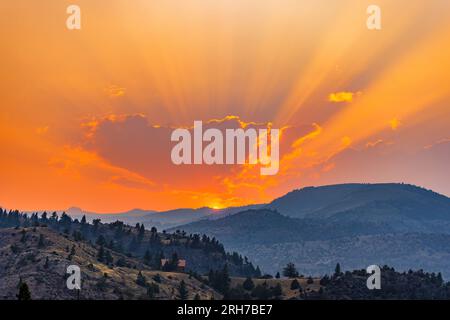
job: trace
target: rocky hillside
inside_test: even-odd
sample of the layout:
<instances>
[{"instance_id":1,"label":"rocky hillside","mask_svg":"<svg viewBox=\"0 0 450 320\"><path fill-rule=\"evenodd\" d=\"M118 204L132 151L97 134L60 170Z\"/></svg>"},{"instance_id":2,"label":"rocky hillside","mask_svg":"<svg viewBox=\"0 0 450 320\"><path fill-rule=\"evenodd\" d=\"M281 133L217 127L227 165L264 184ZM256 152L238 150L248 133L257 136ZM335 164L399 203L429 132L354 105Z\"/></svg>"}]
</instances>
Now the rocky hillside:
<instances>
[{"instance_id":1,"label":"rocky hillside","mask_svg":"<svg viewBox=\"0 0 450 320\"><path fill-rule=\"evenodd\" d=\"M185 260L184 270L201 274L206 274L211 270L220 270L227 264L230 274L237 276L255 276L260 272L248 260L235 252L231 253L226 252L223 245L213 237L203 236L196 234L188 234L181 232L170 233L160 232L154 227L147 231L141 223L133 227L118 221L104 225L99 219L94 220L92 224L88 223L85 218L75 220L63 213L60 217L55 213L49 215L45 212L40 217L37 213L32 215L22 214L17 211L7 212L0 209L0 228L16 227L45 226L77 241L83 241L107 251L114 251L132 257L144 259L147 265L154 269L161 269L161 259ZM170 266L169 270L177 266Z\"/></svg>"},{"instance_id":2,"label":"rocky hillside","mask_svg":"<svg viewBox=\"0 0 450 320\"><path fill-rule=\"evenodd\" d=\"M132 258L114 251L109 251L110 261L100 262L98 249L87 242L74 240L71 236L65 235L47 227L30 227L26 228L8 228L0 229L0 299L17 299L20 283L26 283L33 299L180 299L180 283L184 281L186 298L193 299L197 294L199 299L221 298L220 294L195 278L184 273L177 273L152 270L139 259ZM81 270L81 291L67 289L66 280L69 275L66 273L68 265L78 265Z\"/></svg>"}]
</instances>

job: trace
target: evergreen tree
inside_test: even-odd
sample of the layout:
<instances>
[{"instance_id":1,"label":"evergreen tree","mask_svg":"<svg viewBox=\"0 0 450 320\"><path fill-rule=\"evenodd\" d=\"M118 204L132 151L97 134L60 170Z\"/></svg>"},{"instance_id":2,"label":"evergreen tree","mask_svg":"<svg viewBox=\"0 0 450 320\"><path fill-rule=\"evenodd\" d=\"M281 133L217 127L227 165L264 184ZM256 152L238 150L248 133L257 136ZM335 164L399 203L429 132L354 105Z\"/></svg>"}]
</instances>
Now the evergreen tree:
<instances>
[{"instance_id":1,"label":"evergreen tree","mask_svg":"<svg viewBox=\"0 0 450 320\"><path fill-rule=\"evenodd\" d=\"M26 231L24 228L21 232L22 236L20 240L20 242L24 243L25 241L26 243Z\"/></svg>"},{"instance_id":2,"label":"evergreen tree","mask_svg":"<svg viewBox=\"0 0 450 320\"><path fill-rule=\"evenodd\" d=\"M101 221L101 219L94 219L93 222L93 228L94 232L98 232L97 231L100 225Z\"/></svg>"},{"instance_id":3,"label":"evergreen tree","mask_svg":"<svg viewBox=\"0 0 450 320\"><path fill-rule=\"evenodd\" d=\"M335 276L337 276L341 275L341 267L339 263L337 263L335 269Z\"/></svg>"},{"instance_id":4,"label":"evergreen tree","mask_svg":"<svg viewBox=\"0 0 450 320\"><path fill-rule=\"evenodd\" d=\"M228 270L228 266L225 264L223 269L220 271L215 271L210 270L209 274L208 279L210 286L217 290L218 291L223 294L227 294L231 280L229 276Z\"/></svg>"},{"instance_id":5,"label":"evergreen tree","mask_svg":"<svg viewBox=\"0 0 450 320\"><path fill-rule=\"evenodd\" d=\"M102 246L106 245L106 240L104 236L102 235L98 236L98 237L96 241L96 245Z\"/></svg>"},{"instance_id":6,"label":"evergreen tree","mask_svg":"<svg viewBox=\"0 0 450 320\"><path fill-rule=\"evenodd\" d=\"M275 277L276 279L280 279L280 274L281 273L277 272Z\"/></svg>"},{"instance_id":7,"label":"evergreen tree","mask_svg":"<svg viewBox=\"0 0 450 320\"><path fill-rule=\"evenodd\" d=\"M141 273L143 272L139 271L136 281L137 284L143 287L144 287L148 284L147 283L145 276Z\"/></svg>"},{"instance_id":8,"label":"evergreen tree","mask_svg":"<svg viewBox=\"0 0 450 320\"><path fill-rule=\"evenodd\" d=\"M280 283L276 283L278 284L273 288L272 289L272 294L274 297L278 297L282 296L283 293L282 290Z\"/></svg>"},{"instance_id":9,"label":"evergreen tree","mask_svg":"<svg viewBox=\"0 0 450 320\"><path fill-rule=\"evenodd\" d=\"M160 274L156 274L152 279L156 282L159 283L163 282L162 281Z\"/></svg>"},{"instance_id":10,"label":"evergreen tree","mask_svg":"<svg viewBox=\"0 0 450 320\"><path fill-rule=\"evenodd\" d=\"M102 262L104 261L105 251L103 246L104 245L100 246L99 251L98 249L97 257L98 261Z\"/></svg>"},{"instance_id":11,"label":"evergreen tree","mask_svg":"<svg viewBox=\"0 0 450 320\"><path fill-rule=\"evenodd\" d=\"M262 274L260 269L258 265L255 271L255 277L261 277Z\"/></svg>"},{"instance_id":12,"label":"evergreen tree","mask_svg":"<svg viewBox=\"0 0 450 320\"><path fill-rule=\"evenodd\" d=\"M20 280L19 285L19 292L17 295L17 299L23 301L31 300L31 293L30 293L28 285Z\"/></svg>"},{"instance_id":13,"label":"evergreen tree","mask_svg":"<svg viewBox=\"0 0 450 320\"><path fill-rule=\"evenodd\" d=\"M283 270L283 275L289 278L294 278L298 277L298 272L294 264L292 263L288 263L286 267Z\"/></svg>"},{"instance_id":14,"label":"evergreen tree","mask_svg":"<svg viewBox=\"0 0 450 320\"><path fill-rule=\"evenodd\" d=\"M249 277L247 277L245 281L243 283L243 288L248 291L249 291L253 290L255 286L251 278Z\"/></svg>"},{"instance_id":15,"label":"evergreen tree","mask_svg":"<svg viewBox=\"0 0 450 320\"><path fill-rule=\"evenodd\" d=\"M267 300L271 298L273 294L271 289L269 289L266 282L263 282L265 283L256 286L252 291L252 296L258 299L259 300Z\"/></svg>"},{"instance_id":16,"label":"evergreen tree","mask_svg":"<svg viewBox=\"0 0 450 320\"><path fill-rule=\"evenodd\" d=\"M46 257L45 264L44 263L44 268L47 269L49 268L49 259L50 258Z\"/></svg>"},{"instance_id":17,"label":"evergreen tree","mask_svg":"<svg viewBox=\"0 0 450 320\"><path fill-rule=\"evenodd\" d=\"M41 234L40 234L38 243L38 247L41 248L45 247L45 245L44 236Z\"/></svg>"},{"instance_id":18,"label":"evergreen tree","mask_svg":"<svg viewBox=\"0 0 450 320\"><path fill-rule=\"evenodd\" d=\"M138 237L139 241L143 241L142 240L145 234L145 229L143 224L141 224L139 228L139 229Z\"/></svg>"},{"instance_id":19,"label":"evergreen tree","mask_svg":"<svg viewBox=\"0 0 450 320\"><path fill-rule=\"evenodd\" d=\"M300 284L297 279L294 279L291 283L290 288L291 290L295 290L300 289L301 285L300 287Z\"/></svg>"},{"instance_id":20,"label":"evergreen tree","mask_svg":"<svg viewBox=\"0 0 450 320\"><path fill-rule=\"evenodd\" d=\"M440 286L442 286L443 282L443 280L441 272L439 272L437 276L437 284Z\"/></svg>"},{"instance_id":21,"label":"evergreen tree","mask_svg":"<svg viewBox=\"0 0 450 320\"><path fill-rule=\"evenodd\" d=\"M71 249L70 253L68 257L69 260L72 260L73 256L76 254L75 245L73 245Z\"/></svg>"},{"instance_id":22,"label":"evergreen tree","mask_svg":"<svg viewBox=\"0 0 450 320\"><path fill-rule=\"evenodd\" d=\"M151 265L152 257L152 255L151 255L149 250L147 249L144 255L144 263L148 265Z\"/></svg>"},{"instance_id":23,"label":"evergreen tree","mask_svg":"<svg viewBox=\"0 0 450 320\"><path fill-rule=\"evenodd\" d=\"M322 286L326 286L330 283L330 279L328 275L325 275L320 281L320 285Z\"/></svg>"},{"instance_id":24,"label":"evergreen tree","mask_svg":"<svg viewBox=\"0 0 450 320\"><path fill-rule=\"evenodd\" d=\"M158 294L160 291L159 286L156 284L149 284L151 285L147 285L147 296L151 299L153 299L157 293Z\"/></svg>"},{"instance_id":25,"label":"evergreen tree","mask_svg":"<svg viewBox=\"0 0 450 320\"><path fill-rule=\"evenodd\" d=\"M179 288L179 296L181 300L187 300L188 298L188 291L185 283L183 279L180 283Z\"/></svg>"},{"instance_id":26,"label":"evergreen tree","mask_svg":"<svg viewBox=\"0 0 450 320\"><path fill-rule=\"evenodd\" d=\"M113 262L113 257L110 251L108 250L104 250L106 251L105 256L105 260L106 264L109 264L107 265L113 264L114 260Z\"/></svg>"}]
</instances>

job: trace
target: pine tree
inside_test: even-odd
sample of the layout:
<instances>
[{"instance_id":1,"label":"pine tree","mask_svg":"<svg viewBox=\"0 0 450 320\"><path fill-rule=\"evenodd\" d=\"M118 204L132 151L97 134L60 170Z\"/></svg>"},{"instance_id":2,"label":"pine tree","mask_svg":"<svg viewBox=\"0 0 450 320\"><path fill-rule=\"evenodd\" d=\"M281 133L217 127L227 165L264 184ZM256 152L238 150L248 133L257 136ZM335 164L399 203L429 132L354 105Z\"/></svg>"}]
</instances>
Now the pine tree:
<instances>
[{"instance_id":1,"label":"pine tree","mask_svg":"<svg viewBox=\"0 0 450 320\"><path fill-rule=\"evenodd\" d=\"M261 277L262 274L260 269L258 265L255 271L255 277Z\"/></svg>"},{"instance_id":2,"label":"pine tree","mask_svg":"<svg viewBox=\"0 0 450 320\"><path fill-rule=\"evenodd\" d=\"M282 289L280 283L278 283L273 289L272 287L272 292L273 296L278 297L279 297L283 294Z\"/></svg>"},{"instance_id":3,"label":"pine tree","mask_svg":"<svg viewBox=\"0 0 450 320\"><path fill-rule=\"evenodd\" d=\"M147 283L145 276L141 273L143 272L139 271L136 281L137 284L144 287L148 284Z\"/></svg>"},{"instance_id":4,"label":"pine tree","mask_svg":"<svg viewBox=\"0 0 450 320\"><path fill-rule=\"evenodd\" d=\"M288 263L286 267L283 270L283 275L289 278L294 278L298 277L298 272L294 264L292 263Z\"/></svg>"},{"instance_id":5,"label":"pine tree","mask_svg":"<svg viewBox=\"0 0 450 320\"><path fill-rule=\"evenodd\" d=\"M249 277L247 277L245 281L243 283L243 288L248 291L249 291L253 290L255 286L251 278Z\"/></svg>"},{"instance_id":6,"label":"pine tree","mask_svg":"<svg viewBox=\"0 0 450 320\"><path fill-rule=\"evenodd\" d=\"M73 256L76 254L75 245L73 245L71 249L70 253L68 257L69 260L72 260Z\"/></svg>"},{"instance_id":7,"label":"pine tree","mask_svg":"<svg viewBox=\"0 0 450 320\"><path fill-rule=\"evenodd\" d=\"M147 249L144 256L144 263L148 265L150 265L152 260L152 255L151 255L149 250Z\"/></svg>"},{"instance_id":8,"label":"pine tree","mask_svg":"<svg viewBox=\"0 0 450 320\"><path fill-rule=\"evenodd\" d=\"M113 257L110 251L108 250L104 250L106 251L105 256L105 260L106 264L111 265L109 264L113 264L114 260L113 261Z\"/></svg>"},{"instance_id":9,"label":"pine tree","mask_svg":"<svg viewBox=\"0 0 450 320\"><path fill-rule=\"evenodd\" d=\"M26 232L24 228L21 232L22 236L20 240L20 242L24 243L25 241L26 243Z\"/></svg>"},{"instance_id":10,"label":"pine tree","mask_svg":"<svg viewBox=\"0 0 450 320\"><path fill-rule=\"evenodd\" d=\"M437 276L437 282L439 286L442 286L443 282L443 280L441 272L439 272Z\"/></svg>"},{"instance_id":11,"label":"pine tree","mask_svg":"<svg viewBox=\"0 0 450 320\"><path fill-rule=\"evenodd\" d=\"M159 283L163 282L162 281L160 274L159 273L155 275L155 277L154 275L152 279L156 282Z\"/></svg>"},{"instance_id":12,"label":"pine tree","mask_svg":"<svg viewBox=\"0 0 450 320\"><path fill-rule=\"evenodd\" d=\"M96 246L97 245L103 246L106 245L106 240L103 235L101 235L97 238L96 242Z\"/></svg>"},{"instance_id":13,"label":"pine tree","mask_svg":"<svg viewBox=\"0 0 450 320\"><path fill-rule=\"evenodd\" d=\"M280 279L280 274L281 273L277 272L275 277L276 279Z\"/></svg>"},{"instance_id":14,"label":"pine tree","mask_svg":"<svg viewBox=\"0 0 450 320\"><path fill-rule=\"evenodd\" d=\"M291 290L295 290L300 289L301 285L300 287L300 284L297 279L294 279L291 283L290 288Z\"/></svg>"},{"instance_id":15,"label":"pine tree","mask_svg":"<svg viewBox=\"0 0 450 320\"><path fill-rule=\"evenodd\" d=\"M100 246L99 251L98 249L97 257L98 261L103 262L104 260L105 251L103 246L104 245Z\"/></svg>"},{"instance_id":16,"label":"pine tree","mask_svg":"<svg viewBox=\"0 0 450 320\"><path fill-rule=\"evenodd\" d=\"M44 263L44 268L47 269L49 268L49 259L50 258L46 257L45 264Z\"/></svg>"},{"instance_id":17,"label":"pine tree","mask_svg":"<svg viewBox=\"0 0 450 320\"><path fill-rule=\"evenodd\" d=\"M44 236L41 234L40 234L38 243L38 247L41 248L45 247L45 245Z\"/></svg>"},{"instance_id":18,"label":"pine tree","mask_svg":"<svg viewBox=\"0 0 450 320\"><path fill-rule=\"evenodd\" d=\"M142 240L145 234L145 229L143 224L141 224L139 228L139 229L138 237L139 241L143 241Z\"/></svg>"},{"instance_id":19,"label":"pine tree","mask_svg":"<svg viewBox=\"0 0 450 320\"><path fill-rule=\"evenodd\" d=\"M19 285L19 292L17 296L18 300L25 301L31 300L31 293L30 293L28 285L20 280Z\"/></svg>"},{"instance_id":20,"label":"pine tree","mask_svg":"<svg viewBox=\"0 0 450 320\"><path fill-rule=\"evenodd\" d=\"M335 268L335 276L337 276L341 275L341 267L339 263L338 262Z\"/></svg>"},{"instance_id":21,"label":"pine tree","mask_svg":"<svg viewBox=\"0 0 450 320\"><path fill-rule=\"evenodd\" d=\"M179 290L179 294L180 300L187 300L188 298L188 291L185 283L183 279L180 283Z\"/></svg>"}]
</instances>

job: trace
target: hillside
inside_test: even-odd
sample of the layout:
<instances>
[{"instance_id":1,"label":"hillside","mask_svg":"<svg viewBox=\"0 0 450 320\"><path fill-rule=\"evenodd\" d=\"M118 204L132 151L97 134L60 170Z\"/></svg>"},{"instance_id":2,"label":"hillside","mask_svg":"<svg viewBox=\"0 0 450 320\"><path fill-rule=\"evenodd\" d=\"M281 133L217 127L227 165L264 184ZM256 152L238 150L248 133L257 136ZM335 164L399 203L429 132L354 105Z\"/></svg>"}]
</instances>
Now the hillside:
<instances>
[{"instance_id":1,"label":"hillside","mask_svg":"<svg viewBox=\"0 0 450 320\"><path fill-rule=\"evenodd\" d=\"M186 283L188 298L192 299L196 293L203 299L220 298L218 293L196 279L186 274L166 272L152 270L141 261L113 251L108 251L112 254L113 263L106 264L99 261L97 248L85 242L76 241L47 227L32 227L28 228L14 228L0 229L0 299L15 299L18 292L18 283L23 282L28 285L32 299L130 299L179 299L179 287L182 280ZM80 292L68 290L66 284L66 270L68 265L76 265L80 267L82 275L82 287ZM146 278L146 285L137 283L139 271Z\"/></svg>"},{"instance_id":2,"label":"hillside","mask_svg":"<svg viewBox=\"0 0 450 320\"><path fill-rule=\"evenodd\" d=\"M147 231L141 223L133 227L127 225L120 221L108 224L104 224L98 219L91 224L84 217L80 221L64 214L59 217L55 212L50 216L45 213L40 216L36 213L30 216L14 211L7 212L0 209L0 228L28 227L33 226L45 226L78 241L83 241L100 248L145 260L147 265L155 269L161 269L161 259L180 259L186 261L185 270L201 274L205 274L212 270L220 270L227 264L230 274L237 276L250 276L257 275L258 271L247 258L242 256L235 252L231 253L225 251L224 246L214 238L178 232L172 234L164 232L159 232L155 227Z\"/></svg>"},{"instance_id":3,"label":"hillside","mask_svg":"<svg viewBox=\"0 0 450 320\"><path fill-rule=\"evenodd\" d=\"M19 216L22 225L33 224L29 226L5 227L6 222L12 222L2 214L0 221L2 225L0 229L0 299L16 299L25 283L32 299L66 300L81 299L107 300L128 299L162 299L166 300L181 299L246 299L259 300L282 299L298 300L307 299L447 299L450 295L450 285L444 282L440 274L426 273L421 270L400 273L389 267L382 267L382 289L378 291L369 291L365 285L367 277L365 270L358 270L321 277L295 276L295 278L245 277L231 277L227 266L202 276L192 273L158 270L145 258L137 257L119 252L113 249L108 249L103 245L91 243L88 239L81 239L77 229L73 234L58 231L53 227ZM69 290L66 285L67 275L66 270L69 265L79 266L81 270L81 290ZM110 224L100 227L112 228ZM279 261L274 255L272 261Z\"/></svg>"},{"instance_id":4,"label":"hillside","mask_svg":"<svg viewBox=\"0 0 450 320\"><path fill-rule=\"evenodd\" d=\"M227 248L240 252L262 267L264 272L275 273L288 262L295 262L305 274L319 275L330 272L338 261L349 269L360 269L372 264L391 265L401 270L420 268L437 272L441 271L445 277L450 277L450 199L446 197L412 185L395 184L364 185L352 184L314 188L310 188L294 191L274 201L264 209L246 211L214 221L198 221L179 228L189 232L207 234L221 240Z\"/></svg>"}]
</instances>

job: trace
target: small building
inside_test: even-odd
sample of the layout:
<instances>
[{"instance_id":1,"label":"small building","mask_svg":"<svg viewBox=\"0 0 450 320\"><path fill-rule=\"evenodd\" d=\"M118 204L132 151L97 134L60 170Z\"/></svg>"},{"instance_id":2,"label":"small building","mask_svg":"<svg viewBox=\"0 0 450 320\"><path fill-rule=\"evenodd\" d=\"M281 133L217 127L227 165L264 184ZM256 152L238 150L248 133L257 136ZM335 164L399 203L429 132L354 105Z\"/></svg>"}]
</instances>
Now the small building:
<instances>
[{"instance_id":1,"label":"small building","mask_svg":"<svg viewBox=\"0 0 450 320\"><path fill-rule=\"evenodd\" d=\"M186 268L186 260L182 259L180 259L179 258L178 263L176 270L178 272L184 272ZM161 259L161 267L164 268L164 266L168 263L170 263L170 259Z\"/></svg>"}]
</instances>

